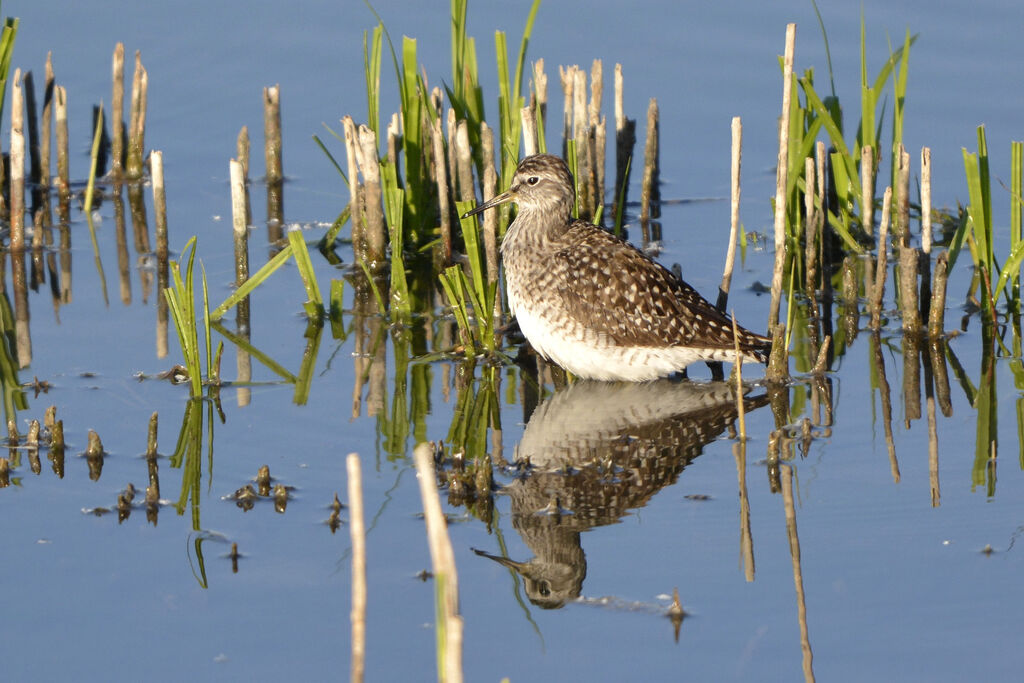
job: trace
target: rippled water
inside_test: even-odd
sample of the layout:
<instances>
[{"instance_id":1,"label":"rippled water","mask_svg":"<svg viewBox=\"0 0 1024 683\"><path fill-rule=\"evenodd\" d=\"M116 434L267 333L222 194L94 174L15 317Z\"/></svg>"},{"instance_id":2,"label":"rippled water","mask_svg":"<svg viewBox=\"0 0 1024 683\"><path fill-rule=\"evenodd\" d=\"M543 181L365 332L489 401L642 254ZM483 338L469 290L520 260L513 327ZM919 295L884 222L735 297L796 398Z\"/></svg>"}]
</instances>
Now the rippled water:
<instances>
[{"instance_id":1,"label":"rippled water","mask_svg":"<svg viewBox=\"0 0 1024 683\"><path fill-rule=\"evenodd\" d=\"M581 383L557 389L557 378L510 367L497 371L417 358L441 346L451 327L438 319L391 331L346 295L346 334L306 337L302 284L293 267L277 274L253 296L252 344L294 376L312 361L308 399L296 404L296 387L257 361L248 406L233 387L222 390L221 403L187 407L187 388L150 378L178 361L172 330L168 358L156 356L156 291L129 221L120 251L114 201L108 196L99 211L100 278L84 218L75 209L71 229L71 303L54 305L48 282L30 294L32 361L16 378L50 383L46 394L27 389L14 417L21 432L52 403L69 442L60 477L43 450L37 474L30 454L22 451L0 498L5 527L6 600L0 635L5 680L106 680L125 673L155 680L344 677L349 666L350 546L347 527L328 527L335 492L345 501L345 454L362 455L369 534L368 679L429 680L435 677L434 583L417 578L430 564L410 450L417 440L444 440L490 456L497 495L480 497L473 463L442 466L465 620L467 680L583 678L593 680L797 680L1012 680L1024 661L1018 648L1022 511L1019 360L1010 331L987 384L978 316L948 346L948 401L935 374L935 446L929 444L927 387L918 406L905 384L904 347L895 318L877 341L864 331L846 343L826 381L805 378L789 391L793 420L780 431L764 388L747 394L747 452L733 440L736 403L722 386L669 382L624 386ZM348 112L363 119L362 32L375 22L362 2L251 3L238 13L215 3L8 3L2 9L22 19L13 65L40 72L47 49L70 96L73 178L87 176L91 104L109 99L110 54L117 40L142 51L150 81L147 147L164 150L172 251L196 233L214 301L227 296L232 278L227 170L239 127L248 124L259 149L262 85L282 84L286 220L317 240L347 201L347 189L310 137ZM741 114L745 127L743 219L747 231L768 231L780 78L777 63L787 21L798 21L797 69L815 66L818 84L826 83L824 48L811 6L794 2L770 5L648 3L624 13L620 3L552 3L542 6L529 51L549 66L601 59L625 66L627 114L641 120L650 96L662 109L662 195L673 200L727 197L729 120ZM1021 138L1021 10L1012 2L981 3L967 9L869 1L863 4L874 71L907 27L921 35L911 54L906 131L908 149L932 146L937 205L967 201L960 147L976 148L975 126L986 123L994 177L1009 181L1008 141ZM681 262L686 278L707 296L714 293L726 249L727 201L673 203L663 208L663 262ZM447 12L396 1L377 6L393 37L413 35L432 85L450 74ZM839 93L851 122L859 115L859 10L824 8ZM469 9L490 110L494 105L491 31L501 27L516 45L525 8L476 3ZM750 247L729 304L750 327L762 326L768 301L752 286L770 279L771 253ZM265 463L290 495L283 513L264 495L248 511L233 497ZM158 411L160 504L154 514L141 501L152 467L145 457L148 419ZM976 389L993 396L997 459L977 447ZM953 274L946 328L957 329L970 274L965 256ZM95 481L84 453L89 429L97 430L108 453ZM1009 197L995 189L997 241L1008 243ZM130 481L141 492L120 521L116 499ZM252 259L261 264L271 249L261 227L253 233ZM180 433L198 435L198 449L173 459ZM679 625L666 615L675 588L688 615ZM340 274L314 253L322 288ZM261 186L253 186L254 223L264 220ZM235 377L235 346L227 343L223 374ZM586 29L568 29L584 12ZM830 312L840 330L843 307Z\"/></svg>"}]
</instances>

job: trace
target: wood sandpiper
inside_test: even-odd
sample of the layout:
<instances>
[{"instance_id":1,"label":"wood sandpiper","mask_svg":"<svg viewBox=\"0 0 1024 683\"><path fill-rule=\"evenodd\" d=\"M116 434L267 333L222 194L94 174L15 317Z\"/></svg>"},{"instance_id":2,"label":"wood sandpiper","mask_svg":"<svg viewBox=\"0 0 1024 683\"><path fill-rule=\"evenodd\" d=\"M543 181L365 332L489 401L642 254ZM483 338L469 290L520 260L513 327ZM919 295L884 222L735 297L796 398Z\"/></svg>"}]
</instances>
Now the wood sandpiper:
<instances>
[{"instance_id":1,"label":"wood sandpiper","mask_svg":"<svg viewBox=\"0 0 1024 683\"><path fill-rule=\"evenodd\" d=\"M570 217L575 198L575 182L564 160L552 154L526 156L517 168L508 190L466 213L464 218L509 201L518 204L518 213L506 232L501 248L509 306L525 336L537 352L582 379L644 381L667 376L697 361L736 361L731 319L716 309L693 288L632 245L593 224ZM765 362L771 340L738 327L740 361Z\"/></svg>"}]
</instances>

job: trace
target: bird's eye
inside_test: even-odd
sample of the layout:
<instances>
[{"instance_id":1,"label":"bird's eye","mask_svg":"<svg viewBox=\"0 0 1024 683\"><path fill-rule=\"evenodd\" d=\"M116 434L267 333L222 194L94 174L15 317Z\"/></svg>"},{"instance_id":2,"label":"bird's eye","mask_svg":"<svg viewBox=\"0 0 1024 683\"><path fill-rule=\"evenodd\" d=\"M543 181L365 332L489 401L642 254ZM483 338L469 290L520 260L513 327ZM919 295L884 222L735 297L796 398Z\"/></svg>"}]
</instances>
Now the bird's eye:
<instances>
[{"instance_id":1,"label":"bird's eye","mask_svg":"<svg viewBox=\"0 0 1024 683\"><path fill-rule=\"evenodd\" d=\"M536 185L539 181L539 177L535 176L532 176L527 179L527 184L533 186L531 185Z\"/></svg>"}]
</instances>

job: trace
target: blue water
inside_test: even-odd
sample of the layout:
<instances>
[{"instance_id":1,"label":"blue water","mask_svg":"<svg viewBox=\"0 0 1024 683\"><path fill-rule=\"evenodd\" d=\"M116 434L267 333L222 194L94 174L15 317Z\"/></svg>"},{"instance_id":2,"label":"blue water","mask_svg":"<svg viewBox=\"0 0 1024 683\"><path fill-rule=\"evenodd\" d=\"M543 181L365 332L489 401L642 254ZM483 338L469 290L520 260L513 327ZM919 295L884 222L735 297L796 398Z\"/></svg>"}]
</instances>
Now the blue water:
<instances>
[{"instance_id":1,"label":"blue water","mask_svg":"<svg viewBox=\"0 0 1024 683\"><path fill-rule=\"evenodd\" d=\"M113 506L126 483L146 486L146 423L153 410L160 413L160 453L172 453L185 408L186 388L134 377L163 371L179 359L172 330L169 358L156 357L154 292L144 301L137 270L131 269L131 304L121 303L110 201L101 207L98 235L111 302L105 307L84 219L73 214L74 301L54 314L46 287L31 295L33 363L18 376L54 385L18 414L19 428L55 403L69 442L64 479L56 478L44 456L38 477L23 463L1 494L7 580L0 641L5 680L106 680L126 673L156 680L316 679L345 676L349 665L349 544L346 526L333 535L324 524L335 492L345 501L345 454L362 455L369 533L368 679L429 681L435 677L433 583L415 578L429 563L409 437L395 445L379 433L372 399L364 389L361 416L353 418L353 343L323 337L308 403L293 404L294 389L257 364L251 405L239 408L233 388L223 391L225 422L216 421L212 466L202 452L200 502L205 579L196 560L192 513L164 505L154 526L139 507L120 525L115 512L98 518L82 510ZM898 335L883 352L892 396L898 483L887 451L878 393L870 389L871 349L863 333L837 367L834 424L791 463L811 666L818 680L1014 680L1022 666L1019 552L1024 482L1018 458L1016 388L1007 362L997 372L1000 449L995 495L972 480L977 414L953 378L951 418L938 418L940 495L933 506L925 419L905 425ZM678 680L795 680L806 674L783 495L772 491L764 461L773 415L763 406L748 414L747 478L755 581L745 580L733 440L719 430L709 435L700 455L636 503L578 535L586 563L576 602L552 610L536 607L508 568L470 551L471 547L527 563L541 546L510 490L498 497L494 528L449 506L466 634L466 680ZM347 189L310 137L346 114L365 119L361 34L376 22L363 3L351 1L281 4L5 2L3 12L22 18L14 64L41 73L46 51L53 50L57 79L69 89L73 177L87 176L91 105L110 98L110 55L117 40L142 51L150 82L147 147L164 151L172 251L196 233L214 301L227 295L232 277L227 173L239 127L250 126L254 177L262 174L261 87L282 84L286 220L317 238L347 202ZM797 21L797 70L814 67L820 91L828 79L821 33L809 3L649 3L624 11L620 3L552 2L541 7L528 54L546 61L551 102L558 103L557 65L605 60L605 111L610 112L612 66L624 64L627 115L642 121L650 96L661 105L662 196L679 199L727 197L730 118L744 118L743 219L747 231L768 231L781 85L777 60L788 21ZM951 207L966 200L961 147L976 148L976 125L986 123L994 178L1009 180L1009 141L1022 138L1022 9L1005 0L962 8L921 3L863 2L872 77L908 27L920 36L911 53L905 138L916 171L920 146L932 146L935 203ZM663 261L681 263L688 281L709 296L717 285L727 236L728 204L720 201L666 206ZM302 282L291 266L253 296L253 343L295 374L306 346ZM376 6L394 39L414 35L432 86L450 78L448 12L419 3L383 2ZM855 127L859 108L860 5L822 8L847 125ZM503 28L516 49L526 7L478 2L469 7L490 114L495 111L492 30ZM770 279L771 253L749 249L729 304L749 327L762 327L768 300L748 288ZM247 513L226 497L251 480L262 463L294 491L284 515L265 500ZM421 437L446 439L458 391L442 386L454 369L430 363L430 408ZM510 460L525 431L518 374L510 373L499 390L503 453ZM976 319L951 346L977 385L981 337ZM100 481L91 481L83 458L88 428L101 434L108 454ZM951 285L947 329L956 329L970 273L962 257ZM677 640L663 611L675 586L688 613ZM162 498L178 501L181 471L160 460ZM1009 195L994 189L997 240L1007 240ZM396 358L388 341L385 413L391 416ZM639 410L651 402L590 396L596 403ZM265 231L256 228L253 261L266 259ZM254 223L264 218L261 187L253 186ZM317 259L321 288L339 274ZM233 541L242 554L237 575L226 557ZM233 378L236 358L228 346L223 373ZM394 81L386 60L382 78L386 94ZM499 472L498 484L513 484L512 470ZM576 413L593 418L586 395ZM565 425L585 424L569 410ZM587 28L568 28L582 13Z\"/></svg>"}]
</instances>

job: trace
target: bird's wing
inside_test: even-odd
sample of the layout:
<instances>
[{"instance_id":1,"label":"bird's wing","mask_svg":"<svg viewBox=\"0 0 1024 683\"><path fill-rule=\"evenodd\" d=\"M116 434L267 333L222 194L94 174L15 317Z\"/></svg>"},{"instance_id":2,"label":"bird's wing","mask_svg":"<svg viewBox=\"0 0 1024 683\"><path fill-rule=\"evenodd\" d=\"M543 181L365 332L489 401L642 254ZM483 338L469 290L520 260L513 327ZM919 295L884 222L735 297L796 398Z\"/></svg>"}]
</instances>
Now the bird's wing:
<instances>
[{"instance_id":1,"label":"bird's wing","mask_svg":"<svg viewBox=\"0 0 1024 683\"><path fill-rule=\"evenodd\" d=\"M638 345L696 345L730 350L733 346L732 321L717 310L694 289L628 243L595 226L576 220L565 235L567 246L556 252L552 271L560 274L557 295L563 298L571 315L598 334L606 335L619 344ZM745 335L757 337L741 329L741 345Z\"/></svg>"}]
</instances>

